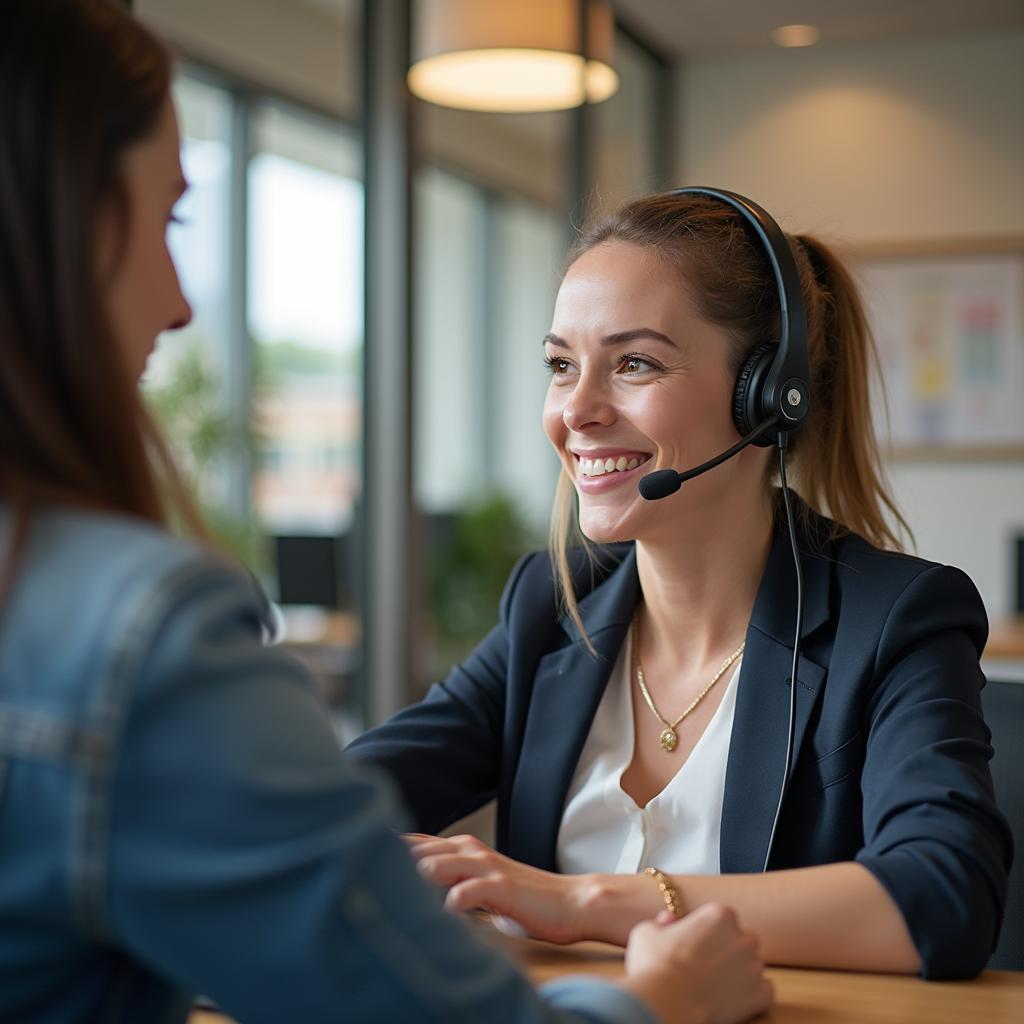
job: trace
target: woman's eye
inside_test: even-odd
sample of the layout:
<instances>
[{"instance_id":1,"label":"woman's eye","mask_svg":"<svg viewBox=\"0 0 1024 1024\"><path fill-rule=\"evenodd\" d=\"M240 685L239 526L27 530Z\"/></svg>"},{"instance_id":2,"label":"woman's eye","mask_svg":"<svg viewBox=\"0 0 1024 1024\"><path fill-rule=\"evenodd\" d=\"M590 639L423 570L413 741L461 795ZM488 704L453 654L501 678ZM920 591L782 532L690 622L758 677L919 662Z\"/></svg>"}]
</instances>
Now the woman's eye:
<instances>
[{"instance_id":1,"label":"woman's eye","mask_svg":"<svg viewBox=\"0 0 1024 1024\"><path fill-rule=\"evenodd\" d=\"M553 376L563 376L567 374L571 371L571 363L567 360L563 358L550 356L545 358L544 362Z\"/></svg>"},{"instance_id":2,"label":"woman's eye","mask_svg":"<svg viewBox=\"0 0 1024 1024\"><path fill-rule=\"evenodd\" d=\"M653 363L642 357L637 355L631 355L623 358L622 366L624 371L628 374L640 374L656 368Z\"/></svg>"}]
</instances>

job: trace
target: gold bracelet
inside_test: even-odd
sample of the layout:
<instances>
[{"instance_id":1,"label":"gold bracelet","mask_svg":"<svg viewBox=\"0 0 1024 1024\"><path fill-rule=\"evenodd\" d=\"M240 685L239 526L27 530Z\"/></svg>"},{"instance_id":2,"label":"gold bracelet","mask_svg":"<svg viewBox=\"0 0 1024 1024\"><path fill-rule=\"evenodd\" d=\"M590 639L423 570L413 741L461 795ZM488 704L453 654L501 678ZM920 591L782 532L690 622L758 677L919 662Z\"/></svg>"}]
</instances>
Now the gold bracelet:
<instances>
[{"instance_id":1,"label":"gold bracelet","mask_svg":"<svg viewBox=\"0 0 1024 1024\"><path fill-rule=\"evenodd\" d=\"M652 877L656 880L660 890L666 907L676 918L684 917L678 890L670 878L657 868L648 866L644 871L644 875Z\"/></svg>"}]
</instances>

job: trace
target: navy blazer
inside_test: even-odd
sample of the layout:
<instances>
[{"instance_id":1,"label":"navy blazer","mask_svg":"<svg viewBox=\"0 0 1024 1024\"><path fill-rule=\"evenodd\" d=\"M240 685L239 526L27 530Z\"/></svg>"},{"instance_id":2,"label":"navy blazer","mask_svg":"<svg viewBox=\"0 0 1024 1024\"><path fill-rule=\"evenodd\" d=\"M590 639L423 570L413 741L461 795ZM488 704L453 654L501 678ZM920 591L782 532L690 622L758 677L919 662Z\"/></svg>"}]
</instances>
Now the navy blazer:
<instances>
[{"instance_id":1,"label":"navy blazer","mask_svg":"<svg viewBox=\"0 0 1024 1024\"><path fill-rule=\"evenodd\" d=\"M833 537L832 523L799 504L799 545L804 578L804 617L799 665L792 779L785 800L770 863L772 870L855 860L875 874L904 915L927 977L971 977L984 967L998 936L1012 854L1011 834L993 799L990 734L982 716L980 655L988 633L984 605L969 578L957 569L874 548L856 534ZM496 796L498 850L520 861L555 871L557 834L572 774L640 596L633 543L601 548L602 563L594 569L580 557L574 567L581 617L598 657L590 654L572 621L559 612L549 559L544 552L526 556L514 569L501 602L500 622L469 657L420 701L350 745L352 756L382 766L397 783L420 831L437 832ZM764 860L784 769L795 614L795 576L788 536L778 525L747 632L727 766L720 838L721 872L759 872Z\"/></svg>"}]
</instances>

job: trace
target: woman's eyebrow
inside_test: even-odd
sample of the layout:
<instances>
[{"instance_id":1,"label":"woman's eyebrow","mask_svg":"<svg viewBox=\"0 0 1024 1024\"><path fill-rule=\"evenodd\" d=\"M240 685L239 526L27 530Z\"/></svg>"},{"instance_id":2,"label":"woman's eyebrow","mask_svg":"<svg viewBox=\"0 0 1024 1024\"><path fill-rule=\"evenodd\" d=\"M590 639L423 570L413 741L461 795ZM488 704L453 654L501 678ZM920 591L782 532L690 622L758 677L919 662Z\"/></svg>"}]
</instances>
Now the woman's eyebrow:
<instances>
[{"instance_id":1,"label":"woman's eyebrow","mask_svg":"<svg viewBox=\"0 0 1024 1024\"><path fill-rule=\"evenodd\" d=\"M678 347L672 339L663 333L650 328L642 327L636 329L613 333L602 339L602 345L614 345L637 340L646 337L664 342L673 347Z\"/></svg>"},{"instance_id":2,"label":"woman's eyebrow","mask_svg":"<svg viewBox=\"0 0 1024 1024\"><path fill-rule=\"evenodd\" d=\"M616 345L633 341L646 337L664 342L674 347L678 348L675 342L665 334L650 328L638 328L630 330L618 332L608 335L601 339L601 344L607 346ZM570 348L569 344L562 338L553 333L548 333L542 340L542 344L550 344L557 347Z\"/></svg>"}]
</instances>

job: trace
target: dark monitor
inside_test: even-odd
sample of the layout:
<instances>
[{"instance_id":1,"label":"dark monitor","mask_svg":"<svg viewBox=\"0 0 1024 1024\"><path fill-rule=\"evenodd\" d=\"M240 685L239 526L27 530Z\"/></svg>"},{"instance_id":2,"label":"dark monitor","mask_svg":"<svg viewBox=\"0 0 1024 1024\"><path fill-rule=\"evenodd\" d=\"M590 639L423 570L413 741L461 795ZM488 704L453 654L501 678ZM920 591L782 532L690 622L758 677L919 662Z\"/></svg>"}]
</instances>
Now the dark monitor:
<instances>
[{"instance_id":1,"label":"dark monitor","mask_svg":"<svg viewBox=\"0 0 1024 1024\"><path fill-rule=\"evenodd\" d=\"M280 535L273 538L277 583L277 601L281 604L296 604L338 608L346 604L349 598L345 546L345 538L332 535Z\"/></svg>"},{"instance_id":2,"label":"dark monitor","mask_svg":"<svg viewBox=\"0 0 1024 1024\"><path fill-rule=\"evenodd\" d=\"M1016 596L1015 609L1018 614L1024 614L1024 535L1018 535L1016 538Z\"/></svg>"},{"instance_id":3,"label":"dark monitor","mask_svg":"<svg viewBox=\"0 0 1024 1024\"><path fill-rule=\"evenodd\" d=\"M445 551L450 548L456 538L457 523L458 517L453 513L424 513L422 517L423 523L423 540L427 550L432 552Z\"/></svg>"}]
</instances>

